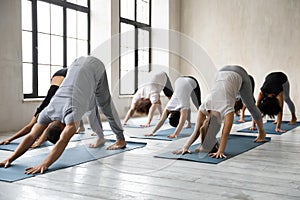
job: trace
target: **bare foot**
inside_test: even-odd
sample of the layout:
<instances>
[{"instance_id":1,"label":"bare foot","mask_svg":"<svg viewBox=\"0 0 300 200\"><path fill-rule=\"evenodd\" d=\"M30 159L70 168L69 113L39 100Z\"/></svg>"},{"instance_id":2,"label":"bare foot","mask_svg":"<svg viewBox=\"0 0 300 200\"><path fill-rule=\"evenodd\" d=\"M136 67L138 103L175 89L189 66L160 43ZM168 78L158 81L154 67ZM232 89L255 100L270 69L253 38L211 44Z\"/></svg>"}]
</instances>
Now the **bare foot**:
<instances>
[{"instance_id":1,"label":"bare foot","mask_svg":"<svg viewBox=\"0 0 300 200\"><path fill-rule=\"evenodd\" d=\"M96 136L98 135L94 132L90 134L92 135L90 136Z\"/></svg>"},{"instance_id":2,"label":"bare foot","mask_svg":"<svg viewBox=\"0 0 300 200\"><path fill-rule=\"evenodd\" d=\"M292 117L291 121L287 124L292 125L296 123L297 122L297 118L296 117Z\"/></svg>"},{"instance_id":3,"label":"bare foot","mask_svg":"<svg viewBox=\"0 0 300 200\"><path fill-rule=\"evenodd\" d=\"M88 146L91 148L97 148L104 145L105 143L105 138L98 138L96 142L97 143L91 144Z\"/></svg>"},{"instance_id":4,"label":"bare foot","mask_svg":"<svg viewBox=\"0 0 300 200\"><path fill-rule=\"evenodd\" d=\"M111 150L124 149L126 146L126 141L124 140L119 140L117 141L112 145L108 147L107 146L107 150Z\"/></svg>"}]
</instances>

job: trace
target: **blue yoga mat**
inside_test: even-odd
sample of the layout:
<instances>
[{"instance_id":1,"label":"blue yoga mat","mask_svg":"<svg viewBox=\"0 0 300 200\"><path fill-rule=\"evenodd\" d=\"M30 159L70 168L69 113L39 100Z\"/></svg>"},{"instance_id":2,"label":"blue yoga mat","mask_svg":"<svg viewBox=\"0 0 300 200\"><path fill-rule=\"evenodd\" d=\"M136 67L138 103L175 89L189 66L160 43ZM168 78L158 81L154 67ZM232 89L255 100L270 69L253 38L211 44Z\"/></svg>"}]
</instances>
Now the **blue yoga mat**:
<instances>
[{"instance_id":1,"label":"blue yoga mat","mask_svg":"<svg viewBox=\"0 0 300 200\"><path fill-rule=\"evenodd\" d=\"M235 124L239 124L247 122L252 121L252 119L251 115L245 115L244 118L245 122L238 122L238 121L240 118L240 116L236 116L235 114L234 121L233 123Z\"/></svg>"},{"instance_id":2,"label":"blue yoga mat","mask_svg":"<svg viewBox=\"0 0 300 200\"><path fill-rule=\"evenodd\" d=\"M277 124L273 124L273 121L267 121L263 126L266 133L268 134L272 134L279 135L284 134L281 132L277 132L275 131L276 125ZM282 121L281 125L281 129L288 131L293 129L299 126L300 124L300 122L296 122L295 124L291 125L288 124L288 121ZM238 130L238 132L253 133L258 133L258 130L249 130L250 127L244 129Z\"/></svg>"},{"instance_id":3,"label":"blue yoga mat","mask_svg":"<svg viewBox=\"0 0 300 200\"><path fill-rule=\"evenodd\" d=\"M144 124L145 124L147 120L147 118L143 118L145 117L141 118L134 118L130 119L129 124L128 122L125 126L124 124L124 128L143 128L139 125ZM156 125L158 123L159 119L152 119L151 124L150 122L150 127L152 127ZM165 124L169 123L169 121L167 118L164 123Z\"/></svg>"},{"instance_id":4,"label":"blue yoga mat","mask_svg":"<svg viewBox=\"0 0 300 200\"><path fill-rule=\"evenodd\" d=\"M171 141L179 139L186 137L188 137L193 133L195 126L195 124L192 124L191 128L183 128L177 138L168 138L167 136L174 133L174 132L176 128L172 127L172 128L165 129L157 131L155 136L151 136L137 135L133 135L129 136L132 138L149 139L162 140Z\"/></svg>"},{"instance_id":5,"label":"blue yoga mat","mask_svg":"<svg viewBox=\"0 0 300 200\"><path fill-rule=\"evenodd\" d=\"M51 165L46 173L60 169L69 167L95 160L117 154L127 151L135 149L144 147L147 143L133 142L127 142L126 149L112 150L106 150L107 147L115 142L114 140L107 140L105 146L98 148L90 148L85 145L82 145L66 149L60 158L56 162ZM36 175L30 175L24 174L26 168L38 165L49 155L44 153L42 154L37 154L31 157L22 157L16 160L11 167L7 168L0 168L0 181L12 182L35 176Z\"/></svg>"},{"instance_id":6,"label":"blue yoga mat","mask_svg":"<svg viewBox=\"0 0 300 200\"><path fill-rule=\"evenodd\" d=\"M24 138L25 136L22 137L17 139L8 144L4 145L0 145L0 150L15 151L15 150L20 143ZM75 142L87 139L95 138L97 136L91 136L91 134L89 133L78 133L73 136L70 141L73 142ZM47 147L54 145L50 142L48 141L44 141L39 147L33 148L28 149L30 150ZM105 136L113 134L112 131L106 130L108 131L104 131L104 134Z\"/></svg>"},{"instance_id":7,"label":"blue yoga mat","mask_svg":"<svg viewBox=\"0 0 300 200\"><path fill-rule=\"evenodd\" d=\"M211 158L208 154L203 152L197 153L193 150L199 146L199 144L195 144L191 146L190 150L192 151L192 154L178 155L171 153L173 152L168 152L160 154L154 157L172 159L178 159L192 161L205 163L216 164L231 158L263 144L266 142L256 143L253 141L256 137L252 136L230 135L228 139L225 151L226 158L221 159ZM271 140L272 139L268 137L267 136L266 141L267 142Z\"/></svg>"}]
</instances>

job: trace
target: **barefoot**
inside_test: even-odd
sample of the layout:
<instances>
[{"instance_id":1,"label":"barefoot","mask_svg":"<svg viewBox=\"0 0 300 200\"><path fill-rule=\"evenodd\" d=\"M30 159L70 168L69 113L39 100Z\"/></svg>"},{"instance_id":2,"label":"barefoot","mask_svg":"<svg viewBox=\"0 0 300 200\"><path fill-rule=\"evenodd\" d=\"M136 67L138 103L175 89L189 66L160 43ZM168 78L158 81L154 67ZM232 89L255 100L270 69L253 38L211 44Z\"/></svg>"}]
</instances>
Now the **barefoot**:
<instances>
[{"instance_id":1,"label":"barefoot","mask_svg":"<svg viewBox=\"0 0 300 200\"><path fill-rule=\"evenodd\" d=\"M89 147L92 148L97 148L104 145L105 143L105 138L98 138L95 144L90 144Z\"/></svg>"},{"instance_id":2,"label":"barefoot","mask_svg":"<svg viewBox=\"0 0 300 200\"><path fill-rule=\"evenodd\" d=\"M94 132L90 134L92 135L90 136L96 136L98 135Z\"/></svg>"},{"instance_id":3,"label":"barefoot","mask_svg":"<svg viewBox=\"0 0 300 200\"><path fill-rule=\"evenodd\" d=\"M296 117L292 117L291 121L287 124L292 125L296 123L297 122L297 118Z\"/></svg>"},{"instance_id":4,"label":"barefoot","mask_svg":"<svg viewBox=\"0 0 300 200\"><path fill-rule=\"evenodd\" d=\"M126 141L124 140L119 140L117 141L112 145L108 147L107 146L107 150L111 150L124 149L126 146Z\"/></svg>"}]
</instances>

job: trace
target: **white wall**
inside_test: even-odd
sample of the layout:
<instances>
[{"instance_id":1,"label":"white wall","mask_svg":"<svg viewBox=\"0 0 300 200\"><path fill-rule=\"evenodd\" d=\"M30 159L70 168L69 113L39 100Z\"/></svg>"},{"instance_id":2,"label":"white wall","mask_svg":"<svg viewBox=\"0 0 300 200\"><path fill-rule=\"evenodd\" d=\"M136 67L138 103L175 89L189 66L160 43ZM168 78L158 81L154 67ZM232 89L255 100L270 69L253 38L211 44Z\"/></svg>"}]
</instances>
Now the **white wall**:
<instances>
[{"instance_id":1,"label":"white wall","mask_svg":"<svg viewBox=\"0 0 300 200\"><path fill-rule=\"evenodd\" d=\"M283 71L288 75L291 86L291 96L295 103L298 115L300 112L300 97L297 89L300 85L299 73L300 58L299 54L300 50L300 1L296 0L198 0L181 0L181 29L182 33L187 35L204 48L215 64L217 68L229 64L238 64L242 66L255 78L256 84L256 96L266 74L272 71ZM187 67L187 63L182 62L181 69L183 73L188 73L191 68ZM210 76L204 78L211 78Z\"/></svg>"}]
</instances>

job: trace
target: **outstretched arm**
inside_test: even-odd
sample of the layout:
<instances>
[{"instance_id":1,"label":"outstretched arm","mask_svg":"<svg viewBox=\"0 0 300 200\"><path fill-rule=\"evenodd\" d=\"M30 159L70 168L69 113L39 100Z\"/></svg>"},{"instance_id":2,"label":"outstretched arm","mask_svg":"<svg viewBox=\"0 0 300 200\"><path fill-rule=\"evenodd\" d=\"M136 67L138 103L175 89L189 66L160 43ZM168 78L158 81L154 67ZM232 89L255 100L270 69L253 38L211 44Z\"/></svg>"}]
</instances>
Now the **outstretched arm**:
<instances>
[{"instance_id":1,"label":"outstretched arm","mask_svg":"<svg viewBox=\"0 0 300 200\"><path fill-rule=\"evenodd\" d=\"M197 120L194 131L193 131L192 135L191 135L186 143L181 150L175 151L172 153L177 154L181 154L192 153L188 150L192 144L199 138L200 134L200 129L203 124L203 123L206 118L206 116L200 111L198 111L198 115Z\"/></svg>"},{"instance_id":2,"label":"outstretched arm","mask_svg":"<svg viewBox=\"0 0 300 200\"><path fill-rule=\"evenodd\" d=\"M158 101L154 103L153 102L149 110L148 117L146 124L140 125L143 127L149 127L153 118L154 114L154 113L156 109L157 108L161 105L161 101L160 100Z\"/></svg>"},{"instance_id":3,"label":"outstretched arm","mask_svg":"<svg viewBox=\"0 0 300 200\"><path fill-rule=\"evenodd\" d=\"M220 158L226 158L226 155L224 153L226 146L227 142L232 126L234 118L234 112L232 112L225 115L224 120L224 125L222 131L221 139L220 141L220 145L218 151L215 153L211 153L210 155L211 157Z\"/></svg>"},{"instance_id":4,"label":"outstretched arm","mask_svg":"<svg viewBox=\"0 0 300 200\"><path fill-rule=\"evenodd\" d=\"M14 160L15 160L24 154L31 146L34 142L42 133L46 126L41 124L35 124L32 129L31 131L18 146L14 153L7 159L3 161L0 163L0 167L9 167Z\"/></svg>"},{"instance_id":5,"label":"outstretched arm","mask_svg":"<svg viewBox=\"0 0 300 200\"><path fill-rule=\"evenodd\" d=\"M165 109L162 115L162 116L152 131L152 133L144 135L147 136L154 136L156 131L159 130L164 123L167 118L169 114L169 111L166 109Z\"/></svg>"},{"instance_id":6,"label":"outstretched arm","mask_svg":"<svg viewBox=\"0 0 300 200\"><path fill-rule=\"evenodd\" d=\"M133 102L130 108L125 117L123 124L126 125L128 121L133 115L135 112L136 104L134 103Z\"/></svg>"},{"instance_id":7,"label":"outstretched arm","mask_svg":"<svg viewBox=\"0 0 300 200\"><path fill-rule=\"evenodd\" d=\"M19 138L29 133L34 125L37 121L37 117L34 116L28 124L12 136L5 140L0 142L0 145L7 144L8 144L14 140Z\"/></svg>"},{"instance_id":8,"label":"outstretched arm","mask_svg":"<svg viewBox=\"0 0 300 200\"><path fill-rule=\"evenodd\" d=\"M60 138L48 156L43 162L42 164L38 165L33 167L27 168L25 173L28 174L44 173L48 168L51 165L59 158L65 149L72 136L76 133L76 128L75 123L71 123L71 124L66 125L61 134Z\"/></svg>"},{"instance_id":9,"label":"outstretched arm","mask_svg":"<svg viewBox=\"0 0 300 200\"><path fill-rule=\"evenodd\" d=\"M173 134L169 135L168 134L168 138L176 138L180 133L184 125L186 120L187 120L189 112L189 109L184 109L179 112L181 112L179 122Z\"/></svg>"}]
</instances>

